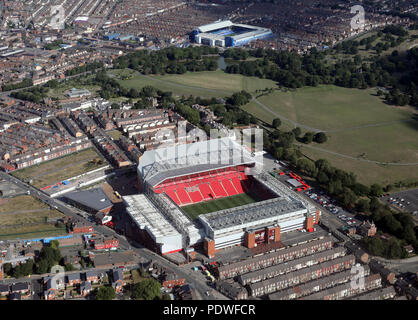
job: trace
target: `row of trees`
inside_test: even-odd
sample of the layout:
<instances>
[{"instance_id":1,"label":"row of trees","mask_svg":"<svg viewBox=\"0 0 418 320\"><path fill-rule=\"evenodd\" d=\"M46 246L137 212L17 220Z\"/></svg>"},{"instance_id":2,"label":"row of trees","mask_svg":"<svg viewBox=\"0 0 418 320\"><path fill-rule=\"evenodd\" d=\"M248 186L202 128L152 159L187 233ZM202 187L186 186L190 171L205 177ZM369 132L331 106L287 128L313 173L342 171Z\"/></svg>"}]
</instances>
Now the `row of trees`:
<instances>
[{"instance_id":1,"label":"row of trees","mask_svg":"<svg viewBox=\"0 0 418 320\"><path fill-rule=\"evenodd\" d=\"M371 252L391 258L401 258L405 256L405 251L402 245L411 244L418 250L418 228L414 228L414 224L411 214L406 212L399 213L395 213L386 205L381 204L378 199L384 192L384 188L378 184L373 184L369 187L358 182L354 174L337 168L333 166L326 159L321 159L313 161L305 157L299 150L294 147L293 143L300 133L300 129L296 128L291 131L285 132L278 129L269 134L265 133L264 140L267 150L279 159L288 161L293 168L312 178L331 196L348 209L368 215L376 224L378 229L393 235L395 238L387 243L380 243L379 240L366 240L366 248L370 248L378 242L381 249L375 250L371 248Z\"/></svg>"},{"instance_id":2,"label":"row of trees","mask_svg":"<svg viewBox=\"0 0 418 320\"><path fill-rule=\"evenodd\" d=\"M213 48L205 46L200 47L196 47L180 48L172 47L156 51L143 50L127 54L114 60L113 64L115 69L121 69L130 68L146 74L182 74L188 71L194 72L197 71L215 71L218 67L217 59L206 57L208 55L213 55L217 56L219 52L219 48Z\"/></svg>"},{"instance_id":3,"label":"row of trees","mask_svg":"<svg viewBox=\"0 0 418 320\"><path fill-rule=\"evenodd\" d=\"M95 70L103 68L104 66L103 62L99 61L95 61L97 62L92 62L84 65L82 66L76 67L66 71L65 74L67 76L71 76L84 73L90 71L95 71Z\"/></svg>"},{"instance_id":4,"label":"row of trees","mask_svg":"<svg viewBox=\"0 0 418 320\"><path fill-rule=\"evenodd\" d=\"M37 86L35 87L18 91L11 93L11 96L18 99L23 100L30 101L36 103L41 103L46 96L47 98L47 93L49 92L49 88L47 87L41 86Z\"/></svg>"},{"instance_id":5,"label":"row of trees","mask_svg":"<svg viewBox=\"0 0 418 320\"><path fill-rule=\"evenodd\" d=\"M175 102L175 111L182 115L188 121L196 125L200 124L201 115L199 111L190 107L194 104L201 104L209 107L217 117L221 118L221 123L230 128L233 124L244 125L248 125L251 123L257 123L257 119L253 116L242 110L240 106L247 104L252 97L249 93L243 90L223 99L219 99L214 98L210 99L204 99L197 97L190 96L187 98L183 97L178 101ZM205 128L207 132L210 128Z\"/></svg>"},{"instance_id":6,"label":"row of trees","mask_svg":"<svg viewBox=\"0 0 418 320\"><path fill-rule=\"evenodd\" d=\"M24 80L18 83L7 83L3 85L2 86L2 91L7 91L24 88L29 87L33 85L32 79L28 78L25 78Z\"/></svg>"},{"instance_id":7,"label":"row of trees","mask_svg":"<svg viewBox=\"0 0 418 320\"><path fill-rule=\"evenodd\" d=\"M395 238L391 238L389 241L383 240L380 238L375 236L373 237L365 237L362 241L364 246L367 251L374 255L378 256L382 256L389 259L396 259L407 258L408 254L402 245L401 241Z\"/></svg>"},{"instance_id":8,"label":"row of trees","mask_svg":"<svg viewBox=\"0 0 418 320\"><path fill-rule=\"evenodd\" d=\"M333 52L318 52L314 47L308 55L301 56L292 52L258 49L249 51L250 55L260 59L229 64L225 71L229 73L237 73L249 76L271 79L288 88L297 88L305 86L316 86L320 84L334 84L338 86L363 89L377 86L393 88L394 92L386 97L388 102L418 106L418 95L417 91L418 77L418 48L413 48L407 51L406 55L402 55L396 50L389 55L364 58L358 55L356 51L361 41L350 40L339 44L335 47L334 52L347 51L348 57L340 59L333 63L329 63L325 56ZM403 35L406 31L401 27L393 27L380 33L385 42L376 46L377 50L383 50L387 47L393 47L405 40L401 37L395 38L392 33ZM363 43L370 44L376 38L366 38Z\"/></svg>"},{"instance_id":9,"label":"row of trees","mask_svg":"<svg viewBox=\"0 0 418 320\"><path fill-rule=\"evenodd\" d=\"M61 253L59 249L59 244L57 240L52 240L49 245L44 245L41 250L39 255L35 261L31 259L25 263L18 265L13 268L8 262L4 266L4 272L8 275L17 278L25 277L34 273L39 274L44 274L50 272L52 267L61 263L62 259Z\"/></svg>"}]
</instances>

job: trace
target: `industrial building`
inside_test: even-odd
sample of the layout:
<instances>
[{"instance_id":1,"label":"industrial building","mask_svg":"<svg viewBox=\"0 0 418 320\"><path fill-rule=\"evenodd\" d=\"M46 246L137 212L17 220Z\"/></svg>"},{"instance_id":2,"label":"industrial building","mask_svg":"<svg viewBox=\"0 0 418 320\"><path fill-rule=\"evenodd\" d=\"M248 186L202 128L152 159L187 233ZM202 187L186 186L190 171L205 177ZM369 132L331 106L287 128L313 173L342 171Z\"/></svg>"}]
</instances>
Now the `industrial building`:
<instances>
[{"instance_id":1,"label":"industrial building","mask_svg":"<svg viewBox=\"0 0 418 320\"><path fill-rule=\"evenodd\" d=\"M72 205L81 209L95 214L100 212L103 213L109 213L114 204L111 201L101 187L87 190L71 192L64 195L65 200Z\"/></svg>"},{"instance_id":2,"label":"industrial building","mask_svg":"<svg viewBox=\"0 0 418 320\"><path fill-rule=\"evenodd\" d=\"M303 228L312 229L314 224L319 222L320 211L289 189L283 184L260 169L260 164L251 152L233 139L228 137L149 150L144 153L139 162L137 171L140 189L144 194L124 197L128 213L142 232L146 231L148 235L142 234L141 238L149 247L162 254L184 250L189 252L197 248L202 248L207 256L213 257L217 250L236 245L244 245L249 248L253 248L262 243L272 243L280 241L280 234ZM186 206L241 194L248 193L253 189L262 190L263 197L256 202L223 210L200 215L197 219L193 220L181 209ZM160 228L158 224L153 225L153 221L161 221L168 228Z\"/></svg>"},{"instance_id":3,"label":"industrial building","mask_svg":"<svg viewBox=\"0 0 418 320\"><path fill-rule=\"evenodd\" d=\"M241 24L236 24L228 20L226 21L221 21L201 26L192 31L192 35L193 41L199 44L203 44L211 46L230 47L241 46L258 39L265 39L271 37L273 34L270 29L260 27Z\"/></svg>"}]
</instances>

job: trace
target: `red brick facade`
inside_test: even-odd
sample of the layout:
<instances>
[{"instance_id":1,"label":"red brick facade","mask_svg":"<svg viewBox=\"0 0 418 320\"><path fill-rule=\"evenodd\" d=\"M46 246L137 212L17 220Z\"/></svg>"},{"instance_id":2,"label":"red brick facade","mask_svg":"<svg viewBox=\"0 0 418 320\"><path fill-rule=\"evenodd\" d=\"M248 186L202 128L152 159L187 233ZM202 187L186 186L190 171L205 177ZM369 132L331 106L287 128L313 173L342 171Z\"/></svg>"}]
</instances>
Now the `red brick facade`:
<instances>
[{"instance_id":1,"label":"red brick facade","mask_svg":"<svg viewBox=\"0 0 418 320\"><path fill-rule=\"evenodd\" d=\"M182 279L165 280L162 284L162 286L168 288L172 288L176 286L180 286L185 284L185 278L180 278Z\"/></svg>"},{"instance_id":2,"label":"red brick facade","mask_svg":"<svg viewBox=\"0 0 418 320\"><path fill-rule=\"evenodd\" d=\"M2 263L2 259L0 259L0 280L4 279L4 272Z\"/></svg>"},{"instance_id":3,"label":"red brick facade","mask_svg":"<svg viewBox=\"0 0 418 320\"><path fill-rule=\"evenodd\" d=\"M215 255L215 241L210 239L205 239L204 242L204 251L209 258L213 258Z\"/></svg>"},{"instance_id":4,"label":"red brick facade","mask_svg":"<svg viewBox=\"0 0 418 320\"><path fill-rule=\"evenodd\" d=\"M254 248L255 244L255 233L253 232L246 231L244 237L244 243L245 247L250 248L248 249Z\"/></svg>"},{"instance_id":5,"label":"red brick facade","mask_svg":"<svg viewBox=\"0 0 418 320\"><path fill-rule=\"evenodd\" d=\"M118 239L114 238L112 239L105 239L102 241L95 242L94 247L97 250L108 249L113 248L117 248L119 247L119 243Z\"/></svg>"},{"instance_id":6,"label":"red brick facade","mask_svg":"<svg viewBox=\"0 0 418 320\"><path fill-rule=\"evenodd\" d=\"M305 226L307 230L312 229L314 226L313 217L311 216L307 218L305 224L307 225Z\"/></svg>"}]
</instances>

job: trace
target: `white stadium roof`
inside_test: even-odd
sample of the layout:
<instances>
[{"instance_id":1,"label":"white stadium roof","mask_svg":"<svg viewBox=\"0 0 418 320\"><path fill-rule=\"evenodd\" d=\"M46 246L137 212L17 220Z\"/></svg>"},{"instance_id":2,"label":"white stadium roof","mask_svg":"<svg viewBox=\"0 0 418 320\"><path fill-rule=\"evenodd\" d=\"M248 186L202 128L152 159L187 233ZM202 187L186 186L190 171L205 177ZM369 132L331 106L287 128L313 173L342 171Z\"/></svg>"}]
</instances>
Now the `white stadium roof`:
<instances>
[{"instance_id":1,"label":"white stadium roof","mask_svg":"<svg viewBox=\"0 0 418 320\"><path fill-rule=\"evenodd\" d=\"M143 194L138 194L136 195L128 196L124 196L123 199L127 207L126 209L128 213L138 225L141 229L145 229L156 238L157 243L158 239L163 237L181 235L164 216L156 206Z\"/></svg>"},{"instance_id":2,"label":"white stadium roof","mask_svg":"<svg viewBox=\"0 0 418 320\"><path fill-rule=\"evenodd\" d=\"M234 25L231 21L227 20L228 21L224 21L216 22L198 27L197 30L203 33L208 32L219 29L224 28L230 27Z\"/></svg>"},{"instance_id":3,"label":"white stadium roof","mask_svg":"<svg viewBox=\"0 0 418 320\"><path fill-rule=\"evenodd\" d=\"M197 173L242 164L251 164L255 162L252 158L251 152L229 137L216 139L187 144L179 144L174 146L147 151L143 155L138 166L138 172L142 179L148 182L151 186L155 186L169 178L183 176L189 174Z\"/></svg>"}]
</instances>

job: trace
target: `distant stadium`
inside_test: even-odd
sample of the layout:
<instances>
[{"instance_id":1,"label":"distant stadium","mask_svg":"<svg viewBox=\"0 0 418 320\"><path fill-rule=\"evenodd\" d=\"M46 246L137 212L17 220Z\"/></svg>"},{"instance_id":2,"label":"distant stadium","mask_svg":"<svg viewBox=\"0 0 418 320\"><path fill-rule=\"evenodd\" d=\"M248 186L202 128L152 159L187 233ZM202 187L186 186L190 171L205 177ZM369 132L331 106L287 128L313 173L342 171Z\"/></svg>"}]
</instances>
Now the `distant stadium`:
<instances>
[{"instance_id":1,"label":"distant stadium","mask_svg":"<svg viewBox=\"0 0 418 320\"><path fill-rule=\"evenodd\" d=\"M211 46L230 47L241 46L257 39L264 39L272 36L273 34L270 29L242 24L236 24L228 20L229 21L223 21L201 26L195 29L192 33L192 39L195 43L208 45Z\"/></svg>"},{"instance_id":2,"label":"distant stadium","mask_svg":"<svg viewBox=\"0 0 418 320\"><path fill-rule=\"evenodd\" d=\"M200 247L209 257L214 256L216 251L223 248L242 244L251 249L259 244L280 241L281 233L303 228L312 229L314 224L318 222L320 212L272 176L259 169L260 164L251 152L230 137L157 149L145 152L138 166L138 178L143 194L123 197L128 212L141 230L141 240L151 248L162 254L166 254L183 250L189 252ZM213 159L222 159L223 161L209 161Z\"/></svg>"}]
</instances>

